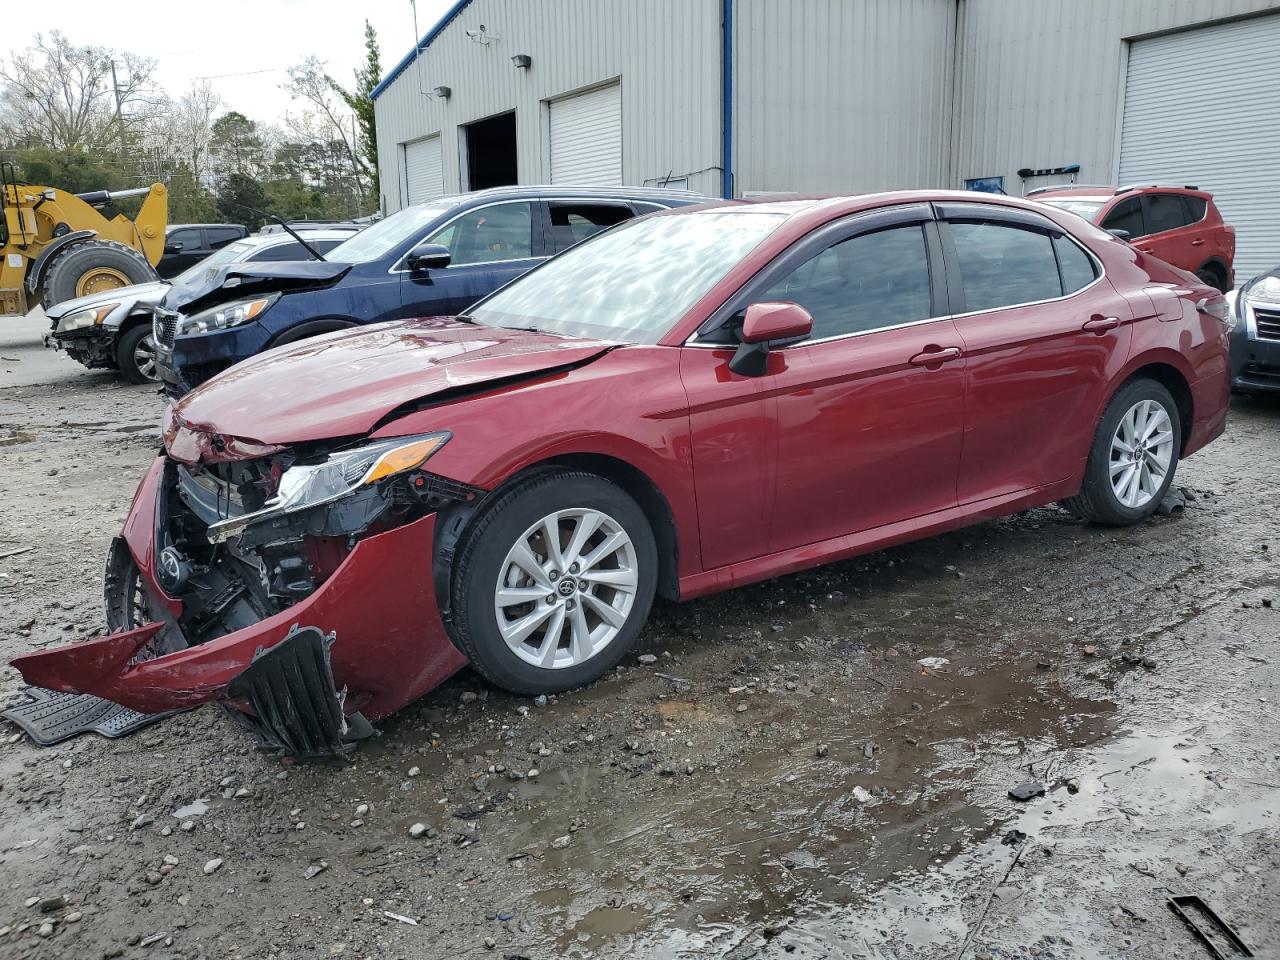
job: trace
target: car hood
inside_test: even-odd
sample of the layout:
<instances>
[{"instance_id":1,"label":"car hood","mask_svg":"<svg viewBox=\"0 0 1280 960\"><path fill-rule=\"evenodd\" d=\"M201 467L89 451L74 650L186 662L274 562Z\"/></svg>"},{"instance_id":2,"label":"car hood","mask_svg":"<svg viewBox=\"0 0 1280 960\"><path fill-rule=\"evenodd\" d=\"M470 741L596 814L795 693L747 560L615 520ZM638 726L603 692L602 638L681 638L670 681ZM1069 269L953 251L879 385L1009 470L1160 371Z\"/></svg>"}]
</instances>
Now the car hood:
<instances>
[{"instance_id":1,"label":"car hood","mask_svg":"<svg viewBox=\"0 0 1280 960\"><path fill-rule=\"evenodd\" d=\"M215 438L212 448L226 447L225 438L270 445L311 442L366 434L399 409L421 402L440 402L462 393L543 375L591 361L617 345L609 342L474 325L444 317L392 322L331 333L273 349L225 370L181 399L173 409L165 432L171 455L187 462L206 457L211 447L199 437Z\"/></svg>"},{"instance_id":2,"label":"car hood","mask_svg":"<svg viewBox=\"0 0 1280 960\"><path fill-rule=\"evenodd\" d=\"M166 309L190 313L224 302L276 291L327 286L340 280L353 266L348 263L312 261L228 264L197 272L190 280L174 284L164 299L163 305Z\"/></svg>"},{"instance_id":3,"label":"car hood","mask_svg":"<svg viewBox=\"0 0 1280 960\"><path fill-rule=\"evenodd\" d=\"M53 321L82 310L95 308L110 303L123 303L127 301L148 306L158 304L170 286L166 281L153 281L147 283L127 286L64 301L46 309L46 316Z\"/></svg>"}]
</instances>

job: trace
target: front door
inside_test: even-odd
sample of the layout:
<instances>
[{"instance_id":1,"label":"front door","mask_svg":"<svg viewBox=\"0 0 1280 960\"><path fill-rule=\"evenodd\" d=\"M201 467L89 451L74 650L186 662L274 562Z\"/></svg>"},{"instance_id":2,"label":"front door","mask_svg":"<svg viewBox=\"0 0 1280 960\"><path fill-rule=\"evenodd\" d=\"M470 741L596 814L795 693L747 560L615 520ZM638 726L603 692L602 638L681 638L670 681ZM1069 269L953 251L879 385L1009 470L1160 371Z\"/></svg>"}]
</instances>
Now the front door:
<instances>
[{"instance_id":1,"label":"front door","mask_svg":"<svg viewBox=\"0 0 1280 960\"><path fill-rule=\"evenodd\" d=\"M1091 414L1101 405L1107 385L1126 360L1134 311L1101 274L1095 259L1048 220L1027 212L960 203L939 205L949 269L959 275L955 322L967 356L966 417L958 490L961 505L1045 486L1073 477L1082 468L1096 422Z\"/></svg>"},{"instance_id":2,"label":"front door","mask_svg":"<svg viewBox=\"0 0 1280 960\"><path fill-rule=\"evenodd\" d=\"M698 407L699 394L690 388L696 483L704 554L709 561L728 516L736 553L720 560L744 559L745 526L754 532L754 556L803 546L954 507L963 425L965 360L959 336L948 318L943 284L929 269L941 254L927 204L866 214L826 228L801 245L800 254L776 264L730 308L737 315L752 302L791 301L803 306L814 316L813 334L802 343L773 345L764 376L740 379L726 369L732 350L709 351L704 378L720 380L722 398L735 394L736 405L705 409ZM750 494L736 514L732 505L737 490ZM765 456L769 473L759 476L756 456Z\"/></svg>"},{"instance_id":3,"label":"front door","mask_svg":"<svg viewBox=\"0 0 1280 960\"><path fill-rule=\"evenodd\" d=\"M444 245L451 250L451 262L448 268L403 272L401 287L402 304L400 315L404 317L447 316L462 313L478 300L535 266L541 259L540 231L535 231L537 208L534 202L521 200L490 205L465 212L420 241Z\"/></svg>"}]
</instances>

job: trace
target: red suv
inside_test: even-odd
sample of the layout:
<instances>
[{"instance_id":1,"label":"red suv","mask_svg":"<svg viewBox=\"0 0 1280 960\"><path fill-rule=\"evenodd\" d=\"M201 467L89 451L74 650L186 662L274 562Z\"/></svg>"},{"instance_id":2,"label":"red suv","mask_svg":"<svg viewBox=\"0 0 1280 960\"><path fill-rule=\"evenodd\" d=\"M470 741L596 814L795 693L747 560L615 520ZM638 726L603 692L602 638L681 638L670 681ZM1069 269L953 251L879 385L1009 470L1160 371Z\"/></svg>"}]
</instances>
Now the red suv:
<instances>
[{"instance_id":1,"label":"red suv","mask_svg":"<svg viewBox=\"0 0 1280 960\"><path fill-rule=\"evenodd\" d=\"M564 691L602 676L635 644L655 596L686 600L1060 500L1085 520L1131 525L1153 514L1180 463L1223 432L1229 400L1226 298L1204 284L1069 213L1017 199L931 191L832 199L710 204L636 218L575 245L452 318L425 318L343 330L272 349L217 375L168 410L163 449L143 478L106 568L108 636L24 655L13 662L31 685L94 694L148 713L219 700L249 716L266 742L304 753L342 751L349 737L426 692L467 662L499 687L527 695Z\"/></svg>"},{"instance_id":2,"label":"red suv","mask_svg":"<svg viewBox=\"0 0 1280 960\"><path fill-rule=\"evenodd\" d=\"M1234 286L1233 262L1235 250L1235 229L1225 224L1209 193L1194 187L1131 186L1122 188L1089 186L1044 187L1028 193L1027 197L1074 213L1108 231L1119 232L1138 249L1192 273L1224 293Z\"/></svg>"}]
</instances>

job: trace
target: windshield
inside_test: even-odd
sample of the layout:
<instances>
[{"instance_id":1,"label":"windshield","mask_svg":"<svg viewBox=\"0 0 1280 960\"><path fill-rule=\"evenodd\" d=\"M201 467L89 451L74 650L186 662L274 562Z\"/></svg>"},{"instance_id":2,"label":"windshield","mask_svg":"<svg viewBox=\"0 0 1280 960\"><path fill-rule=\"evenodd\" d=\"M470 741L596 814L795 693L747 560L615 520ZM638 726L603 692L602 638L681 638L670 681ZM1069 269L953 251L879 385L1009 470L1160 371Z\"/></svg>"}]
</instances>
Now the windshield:
<instances>
[{"instance_id":1,"label":"windshield","mask_svg":"<svg viewBox=\"0 0 1280 960\"><path fill-rule=\"evenodd\" d=\"M192 282L209 270L215 269L226 264L237 262L244 259L256 248L255 244L242 241L224 246L186 270L169 282L176 285Z\"/></svg>"},{"instance_id":2,"label":"windshield","mask_svg":"<svg viewBox=\"0 0 1280 960\"><path fill-rule=\"evenodd\" d=\"M1077 215L1091 222L1106 201L1099 199L1067 198L1051 198L1040 201Z\"/></svg>"},{"instance_id":3,"label":"windshield","mask_svg":"<svg viewBox=\"0 0 1280 960\"><path fill-rule=\"evenodd\" d=\"M326 258L332 262L349 263L366 263L379 259L412 237L441 215L457 205L458 199L437 201L407 208L369 226L334 248Z\"/></svg>"},{"instance_id":4,"label":"windshield","mask_svg":"<svg viewBox=\"0 0 1280 960\"><path fill-rule=\"evenodd\" d=\"M483 301L467 315L483 324L637 343L655 344L685 312L755 246L782 223L786 215L733 210L651 217L623 224L576 245Z\"/></svg>"}]
</instances>

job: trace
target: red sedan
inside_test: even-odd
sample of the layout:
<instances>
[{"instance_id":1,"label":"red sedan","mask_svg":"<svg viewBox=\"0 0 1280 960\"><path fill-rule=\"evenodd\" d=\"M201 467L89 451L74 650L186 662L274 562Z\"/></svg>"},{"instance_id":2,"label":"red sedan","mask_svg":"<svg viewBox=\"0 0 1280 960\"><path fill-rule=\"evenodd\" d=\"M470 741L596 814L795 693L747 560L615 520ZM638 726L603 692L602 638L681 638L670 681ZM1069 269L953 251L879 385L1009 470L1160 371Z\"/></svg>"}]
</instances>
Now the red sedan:
<instances>
[{"instance_id":1,"label":"red sedan","mask_svg":"<svg viewBox=\"0 0 1280 960\"><path fill-rule=\"evenodd\" d=\"M945 192L912 192L836 199L724 204L651 214L579 244L480 302L465 316L383 324L291 344L241 363L187 396L166 414L165 449L144 478L107 566L109 636L15 659L30 684L95 694L148 713L219 699L241 710L268 741L305 755L342 751L374 721L417 698L468 662L495 684L525 695L565 690L598 678L632 648L656 594L685 600L1059 500L1085 520L1130 525L1151 515L1171 485L1178 462L1222 433L1228 408L1228 310L1219 292L1070 214L1014 199Z\"/></svg>"}]
</instances>

